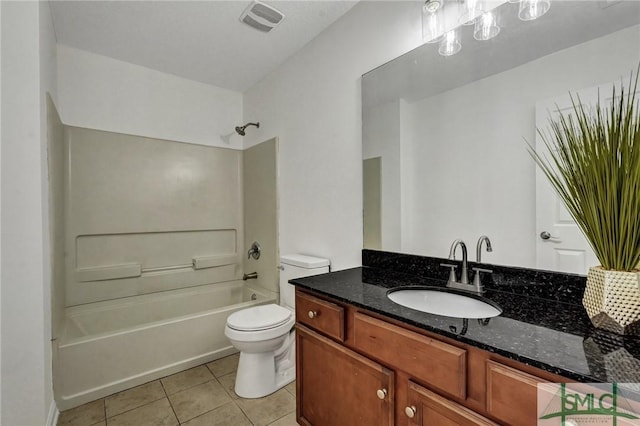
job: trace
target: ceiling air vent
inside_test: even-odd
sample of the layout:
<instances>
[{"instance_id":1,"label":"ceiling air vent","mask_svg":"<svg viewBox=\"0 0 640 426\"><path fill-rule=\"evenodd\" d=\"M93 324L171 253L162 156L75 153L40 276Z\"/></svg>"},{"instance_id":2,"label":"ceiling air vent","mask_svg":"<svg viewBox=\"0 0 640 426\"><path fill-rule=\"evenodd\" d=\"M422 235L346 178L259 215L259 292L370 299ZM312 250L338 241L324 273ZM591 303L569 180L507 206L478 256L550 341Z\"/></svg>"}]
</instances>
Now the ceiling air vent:
<instances>
[{"instance_id":1,"label":"ceiling air vent","mask_svg":"<svg viewBox=\"0 0 640 426\"><path fill-rule=\"evenodd\" d=\"M280 24L284 17L282 13L276 9L266 4L256 0L244 11L240 17L240 21L254 28L263 32L268 32Z\"/></svg>"}]
</instances>

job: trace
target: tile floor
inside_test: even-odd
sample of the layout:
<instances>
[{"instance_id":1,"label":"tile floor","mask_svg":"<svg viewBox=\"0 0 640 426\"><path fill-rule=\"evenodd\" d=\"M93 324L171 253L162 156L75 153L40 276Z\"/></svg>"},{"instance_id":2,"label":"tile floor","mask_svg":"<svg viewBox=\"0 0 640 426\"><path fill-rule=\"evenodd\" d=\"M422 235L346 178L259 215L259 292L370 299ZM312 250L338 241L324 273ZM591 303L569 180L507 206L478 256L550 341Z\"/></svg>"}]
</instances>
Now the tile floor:
<instances>
[{"instance_id":1,"label":"tile floor","mask_svg":"<svg viewBox=\"0 0 640 426\"><path fill-rule=\"evenodd\" d=\"M290 426L298 425L295 419L295 382L269 396L258 399L246 399L238 397L233 390L238 359L238 353L164 378L141 385L61 413L57 425L64 426L171 426L179 425L192 426Z\"/></svg>"}]
</instances>

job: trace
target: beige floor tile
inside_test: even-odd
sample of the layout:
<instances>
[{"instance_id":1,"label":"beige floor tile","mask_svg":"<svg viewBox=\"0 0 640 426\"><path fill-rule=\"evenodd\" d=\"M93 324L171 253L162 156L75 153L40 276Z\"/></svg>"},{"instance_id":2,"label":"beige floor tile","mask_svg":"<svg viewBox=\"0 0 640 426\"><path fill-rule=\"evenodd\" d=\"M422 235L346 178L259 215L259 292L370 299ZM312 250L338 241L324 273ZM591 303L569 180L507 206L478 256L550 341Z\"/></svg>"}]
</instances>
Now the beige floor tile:
<instances>
[{"instance_id":1,"label":"beige floor tile","mask_svg":"<svg viewBox=\"0 0 640 426\"><path fill-rule=\"evenodd\" d=\"M298 424L296 420L296 414L297 413L293 412L279 419L269 425L270 426L298 426Z\"/></svg>"},{"instance_id":2,"label":"beige floor tile","mask_svg":"<svg viewBox=\"0 0 640 426\"><path fill-rule=\"evenodd\" d=\"M107 419L107 426L177 426L178 422L166 396L165 398L156 401Z\"/></svg>"},{"instance_id":3,"label":"beige floor tile","mask_svg":"<svg viewBox=\"0 0 640 426\"><path fill-rule=\"evenodd\" d=\"M207 364L207 366L216 377L219 377L230 373L234 373L237 369L238 362L239 358L239 354L237 353L214 361Z\"/></svg>"},{"instance_id":4,"label":"beige floor tile","mask_svg":"<svg viewBox=\"0 0 640 426\"><path fill-rule=\"evenodd\" d=\"M295 398L296 394L296 382L294 379L294 381L285 386L285 389L291 393Z\"/></svg>"},{"instance_id":5,"label":"beige floor tile","mask_svg":"<svg viewBox=\"0 0 640 426\"><path fill-rule=\"evenodd\" d=\"M202 365L191 369L160 379L168 396L170 395L194 386L214 379L214 377L206 366Z\"/></svg>"},{"instance_id":6,"label":"beige floor tile","mask_svg":"<svg viewBox=\"0 0 640 426\"><path fill-rule=\"evenodd\" d=\"M210 381L185 390L169 396L173 408L181 423L196 417L223 405L232 400L220 384L216 381Z\"/></svg>"},{"instance_id":7,"label":"beige floor tile","mask_svg":"<svg viewBox=\"0 0 640 426\"><path fill-rule=\"evenodd\" d=\"M91 402L75 408L61 412L58 419L57 426L91 426L105 419L104 400L100 400Z\"/></svg>"},{"instance_id":8,"label":"beige floor tile","mask_svg":"<svg viewBox=\"0 0 640 426\"><path fill-rule=\"evenodd\" d=\"M239 405L255 426L265 426L282 417L290 413L295 411L295 398L289 392L284 389L280 390L266 397L257 399L242 399L237 400Z\"/></svg>"},{"instance_id":9,"label":"beige floor tile","mask_svg":"<svg viewBox=\"0 0 640 426\"><path fill-rule=\"evenodd\" d=\"M235 385L236 373L232 373L219 377L217 379L221 384L225 390L233 400L240 398L237 395L234 390L235 389Z\"/></svg>"},{"instance_id":10,"label":"beige floor tile","mask_svg":"<svg viewBox=\"0 0 640 426\"><path fill-rule=\"evenodd\" d=\"M106 413L107 418L109 418L157 400L165 397L164 391L159 381L154 381L149 383L126 390L106 398L105 397Z\"/></svg>"},{"instance_id":11,"label":"beige floor tile","mask_svg":"<svg viewBox=\"0 0 640 426\"><path fill-rule=\"evenodd\" d=\"M252 424L237 405L233 401L206 413L187 422L181 425L188 426L252 426Z\"/></svg>"}]
</instances>

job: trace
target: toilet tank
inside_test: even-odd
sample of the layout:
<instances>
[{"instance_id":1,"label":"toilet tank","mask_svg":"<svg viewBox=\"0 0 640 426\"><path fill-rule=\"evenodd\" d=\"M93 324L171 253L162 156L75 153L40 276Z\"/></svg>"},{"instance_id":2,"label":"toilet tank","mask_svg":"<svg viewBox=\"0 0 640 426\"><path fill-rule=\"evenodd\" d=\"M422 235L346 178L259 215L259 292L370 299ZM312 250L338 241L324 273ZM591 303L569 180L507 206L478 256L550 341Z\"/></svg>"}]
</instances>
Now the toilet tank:
<instances>
[{"instance_id":1,"label":"toilet tank","mask_svg":"<svg viewBox=\"0 0 640 426\"><path fill-rule=\"evenodd\" d=\"M280 278L279 282L280 292L280 305L295 310L295 287L287 282L291 279L305 277L329 272L330 260L302 254L281 255L280 262Z\"/></svg>"}]
</instances>

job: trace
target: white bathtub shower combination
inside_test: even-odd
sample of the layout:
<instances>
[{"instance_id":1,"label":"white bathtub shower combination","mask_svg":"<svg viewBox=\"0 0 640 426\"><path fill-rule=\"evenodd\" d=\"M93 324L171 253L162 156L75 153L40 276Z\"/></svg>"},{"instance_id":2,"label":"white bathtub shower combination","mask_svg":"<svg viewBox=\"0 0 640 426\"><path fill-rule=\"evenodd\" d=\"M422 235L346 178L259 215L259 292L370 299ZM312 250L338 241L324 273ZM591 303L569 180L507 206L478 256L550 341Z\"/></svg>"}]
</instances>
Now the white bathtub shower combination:
<instances>
[{"instance_id":1,"label":"white bathtub shower combination","mask_svg":"<svg viewBox=\"0 0 640 426\"><path fill-rule=\"evenodd\" d=\"M251 306L276 302L278 292L277 249L276 139L242 151L66 126L58 119L48 121L48 158L50 176L53 274L52 281L52 335L54 396L59 409L63 410L237 352L224 334L226 319L233 312ZM246 259L247 249L259 235L263 255L259 258ZM258 279L250 281L240 280L244 273L257 272Z\"/></svg>"},{"instance_id":2,"label":"white bathtub shower combination","mask_svg":"<svg viewBox=\"0 0 640 426\"><path fill-rule=\"evenodd\" d=\"M58 369L56 379L59 409L64 410L108 395L236 352L224 334L226 319L233 312L251 306L275 302L273 294L247 286L245 281L232 281L95 303L67 308L62 335L55 345Z\"/></svg>"}]
</instances>

